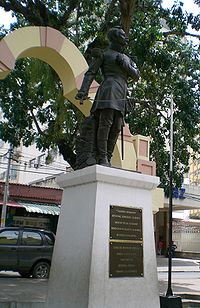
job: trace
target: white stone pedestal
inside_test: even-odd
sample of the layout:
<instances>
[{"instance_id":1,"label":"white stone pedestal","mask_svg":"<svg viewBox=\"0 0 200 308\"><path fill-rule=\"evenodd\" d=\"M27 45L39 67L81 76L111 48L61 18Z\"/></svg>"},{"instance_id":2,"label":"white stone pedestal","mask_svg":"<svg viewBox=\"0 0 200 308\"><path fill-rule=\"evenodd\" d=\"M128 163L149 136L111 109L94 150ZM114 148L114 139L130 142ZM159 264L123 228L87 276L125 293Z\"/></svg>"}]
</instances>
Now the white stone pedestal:
<instances>
[{"instance_id":1,"label":"white stone pedestal","mask_svg":"<svg viewBox=\"0 0 200 308\"><path fill-rule=\"evenodd\" d=\"M64 190L61 210L60 214L49 283L48 297L46 307L51 308L160 308L159 300L155 248L153 229L151 190L155 189L159 182L159 178L128 171L96 165L58 177L58 183ZM109 265L110 205L142 209L143 257L143 263L144 271L142 277L109 277Z\"/></svg>"}]
</instances>

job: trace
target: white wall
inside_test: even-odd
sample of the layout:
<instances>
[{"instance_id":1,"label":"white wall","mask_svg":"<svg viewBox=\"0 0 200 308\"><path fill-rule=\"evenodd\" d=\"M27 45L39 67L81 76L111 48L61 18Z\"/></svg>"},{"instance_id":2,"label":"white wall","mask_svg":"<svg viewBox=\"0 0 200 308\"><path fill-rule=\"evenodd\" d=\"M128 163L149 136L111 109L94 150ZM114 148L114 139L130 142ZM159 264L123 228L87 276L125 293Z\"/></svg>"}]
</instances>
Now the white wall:
<instances>
[{"instance_id":1,"label":"white wall","mask_svg":"<svg viewBox=\"0 0 200 308\"><path fill-rule=\"evenodd\" d=\"M10 175L11 173L10 181L23 184L31 184L38 180L54 177L56 175L61 174L66 172L66 168L69 167L68 163L63 159L61 155L57 154L56 153L51 164L46 164L46 158L49 152L42 152L36 149L35 145L31 145L33 146L27 147L21 146L14 150L13 159L11 162L11 170ZM7 170L8 161L8 157L7 153L9 148L9 143L0 143L0 170L1 180L5 180L2 177Z\"/></svg>"}]
</instances>

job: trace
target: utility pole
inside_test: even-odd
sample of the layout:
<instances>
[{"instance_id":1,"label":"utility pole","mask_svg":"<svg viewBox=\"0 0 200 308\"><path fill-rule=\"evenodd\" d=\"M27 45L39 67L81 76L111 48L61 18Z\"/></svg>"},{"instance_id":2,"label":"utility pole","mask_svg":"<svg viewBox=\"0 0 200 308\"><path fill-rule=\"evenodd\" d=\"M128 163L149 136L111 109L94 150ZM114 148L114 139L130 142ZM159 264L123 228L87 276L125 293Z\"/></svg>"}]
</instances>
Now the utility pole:
<instances>
[{"instance_id":1,"label":"utility pole","mask_svg":"<svg viewBox=\"0 0 200 308\"><path fill-rule=\"evenodd\" d=\"M3 203L1 217L1 227L5 227L5 223L7 210L7 204L9 192L9 187L10 171L11 161L13 149L13 145L10 145L10 147L8 151L8 166L7 166L5 182L4 189Z\"/></svg>"},{"instance_id":2,"label":"utility pole","mask_svg":"<svg viewBox=\"0 0 200 308\"><path fill-rule=\"evenodd\" d=\"M173 296L173 293L171 285L172 271L172 213L173 201L172 197L173 193L173 99L171 99L171 105L170 109L171 109L170 115L171 113L170 120L170 161L169 180L169 207L168 216L169 214L168 223L169 224L168 231L168 278L168 287L166 295L168 297Z\"/></svg>"}]
</instances>

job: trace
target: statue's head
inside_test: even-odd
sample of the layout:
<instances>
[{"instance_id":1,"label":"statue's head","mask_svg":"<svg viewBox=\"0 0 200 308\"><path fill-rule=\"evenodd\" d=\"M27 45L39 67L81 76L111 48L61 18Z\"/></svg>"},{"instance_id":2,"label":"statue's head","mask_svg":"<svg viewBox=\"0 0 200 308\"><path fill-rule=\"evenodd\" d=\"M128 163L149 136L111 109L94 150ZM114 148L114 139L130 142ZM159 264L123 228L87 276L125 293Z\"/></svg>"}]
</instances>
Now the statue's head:
<instances>
[{"instance_id":1,"label":"statue's head","mask_svg":"<svg viewBox=\"0 0 200 308\"><path fill-rule=\"evenodd\" d=\"M122 28L118 27L114 27L112 28L108 31L108 32L107 36L111 44L113 44L122 46L126 46L128 43L128 38L126 34Z\"/></svg>"}]
</instances>

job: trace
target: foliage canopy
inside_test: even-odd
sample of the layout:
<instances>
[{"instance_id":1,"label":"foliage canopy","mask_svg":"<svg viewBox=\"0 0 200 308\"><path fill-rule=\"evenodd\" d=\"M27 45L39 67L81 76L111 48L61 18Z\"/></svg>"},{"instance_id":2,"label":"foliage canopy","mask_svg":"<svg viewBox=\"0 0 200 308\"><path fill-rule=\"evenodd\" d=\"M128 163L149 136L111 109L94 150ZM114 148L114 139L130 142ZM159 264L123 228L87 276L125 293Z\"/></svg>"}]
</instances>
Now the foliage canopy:
<instances>
[{"instance_id":1,"label":"foliage canopy","mask_svg":"<svg viewBox=\"0 0 200 308\"><path fill-rule=\"evenodd\" d=\"M107 47L106 33L110 26L121 25L130 36L130 43L126 51L136 62L141 73L141 80L136 84L129 83L130 95L135 101L135 108L126 118L132 134L141 134L151 136L151 159L155 160L157 165L157 175L161 177L162 187L167 187L169 164L169 150L170 102L173 97L174 104L174 184L181 186L184 173L188 170L189 146L197 153L199 150L199 145L196 137L199 133L199 118L200 114L199 97L199 56L197 47L192 46L191 41L186 41L188 24L199 31L199 16L194 16L183 11L183 4L176 2L171 9L162 9L162 0L106 0L83 1L69 0L56 1L46 0L8 1L0 0L0 6L7 11L12 11L17 21L11 25L11 30L28 25L49 26L56 28L72 41L85 55L89 63L91 48L98 47L103 48ZM58 147L65 160L73 167L75 163L75 155L74 151L75 139L82 117L79 111L62 96L62 86L56 73L46 64L38 60L28 58L18 61L14 70L6 79L0 82L0 106L3 111L4 119L0 124L0 138L11 143L16 146L22 141L24 145L29 146L34 140L39 149L43 150ZM8 31L3 28L0 33L2 38ZM199 5L199 0L194 1Z\"/></svg>"}]
</instances>

